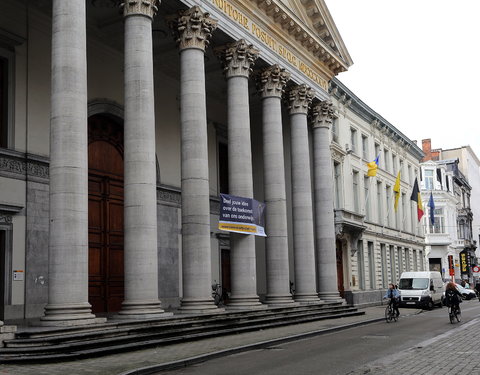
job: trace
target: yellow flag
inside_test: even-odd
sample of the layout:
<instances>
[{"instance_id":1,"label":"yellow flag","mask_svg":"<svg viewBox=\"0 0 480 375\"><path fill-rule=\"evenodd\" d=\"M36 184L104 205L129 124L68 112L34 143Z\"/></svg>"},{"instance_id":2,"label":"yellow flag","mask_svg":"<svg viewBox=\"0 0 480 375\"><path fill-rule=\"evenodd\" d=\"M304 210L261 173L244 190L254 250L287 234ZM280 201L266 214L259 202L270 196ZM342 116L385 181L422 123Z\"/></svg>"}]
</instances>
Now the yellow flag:
<instances>
[{"instance_id":1,"label":"yellow flag","mask_svg":"<svg viewBox=\"0 0 480 375\"><path fill-rule=\"evenodd\" d=\"M393 190L395 195L394 208L395 212L397 212L398 207L398 203L400 195L400 171L399 171L397 176L395 184Z\"/></svg>"},{"instance_id":2,"label":"yellow flag","mask_svg":"<svg viewBox=\"0 0 480 375\"><path fill-rule=\"evenodd\" d=\"M378 164L379 154L374 161L367 163L368 170L367 172L367 176L372 177L376 176L378 167Z\"/></svg>"}]
</instances>

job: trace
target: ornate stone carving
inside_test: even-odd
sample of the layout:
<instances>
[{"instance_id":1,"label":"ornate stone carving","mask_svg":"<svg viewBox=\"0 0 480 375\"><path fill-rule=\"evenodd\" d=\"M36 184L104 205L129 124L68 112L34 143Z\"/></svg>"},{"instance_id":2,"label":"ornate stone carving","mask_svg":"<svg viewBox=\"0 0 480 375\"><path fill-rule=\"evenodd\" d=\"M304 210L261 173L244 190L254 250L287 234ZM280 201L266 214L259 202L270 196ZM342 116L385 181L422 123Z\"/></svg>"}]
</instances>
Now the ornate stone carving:
<instances>
[{"instance_id":1,"label":"ornate stone carving","mask_svg":"<svg viewBox=\"0 0 480 375\"><path fill-rule=\"evenodd\" d=\"M26 175L28 174L29 178L31 177L48 180L49 176L49 168L47 162L42 162L35 160L29 159L26 161L25 159L9 155L0 155L0 175L4 175L6 177L14 178L24 180Z\"/></svg>"},{"instance_id":2,"label":"ornate stone carving","mask_svg":"<svg viewBox=\"0 0 480 375\"><path fill-rule=\"evenodd\" d=\"M123 13L124 17L134 15L140 15L150 17L152 20L158 10L158 6L160 2L159 0L127 0L123 2L119 5L123 8Z\"/></svg>"},{"instance_id":3,"label":"ornate stone carving","mask_svg":"<svg viewBox=\"0 0 480 375\"><path fill-rule=\"evenodd\" d=\"M312 108L312 125L314 128L323 127L330 128L332 124L335 117L335 113L334 108L332 102L328 101L322 101L320 104L316 105Z\"/></svg>"},{"instance_id":4,"label":"ornate stone carving","mask_svg":"<svg viewBox=\"0 0 480 375\"><path fill-rule=\"evenodd\" d=\"M158 187L157 185L157 200L162 202L166 202L175 204L179 206L181 205L181 193L177 191L170 190L163 187Z\"/></svg>"},{"instance_id":5,"label":"ornate stone carving","mask_svg":"<svg viewBox=\"0 0 480 375\"><path fill-rule=\"evenodd\" d=\"M256 59L258 58L259 50L252 45L247 43L243 38L237 41L229 44L217 50L217 54L222 61L226 77L240 76L249 77Z\"/></svg>"},{"instance_id":6,"label":"ornate stone carving","mask_svg":"<svg viewBox=\"0 0 480 375\"><path fill-rule=\"evenodd\" d=\"M187 10L180 11L178 15L169 19L169 25L173 30L176 40L179 45L180 50L191 48L200 49L204 51L209 44L209 40L213 32L217 26L217 21L211 18L209 13L203 13L197 5Z\"/></svg>"},{"instance_id":7,"label":"ornate stone carving","mask_svg":"<svg viewBox=\"0 0 480 375\"><path fill-rule=\"evenodd\" d=\"M0 213L0 223L3 224L12 224L12 217L13 216Z\"/></svg>"},{"instance_id":8,"label":"ornate stone carving","mask_svg":"<svg viewBox=\"0 0 480 375\"><path fill-rule=\"evenodd\" d=\"M297 114L295 113L307 114L309 109L311 105L312 100L315 94L314 90L305 84L301 84L294 87L288 92L288 105L290 114Z\"/></svg>"},{"instance_id":9,"label":"ornate stone carving","mask_svg":"<svg viewBox=\"0 0 480 375\"><path fill-rule=\"evenodd\" d=\"M283 94L286 83L290 78L290 74L283 68L276 64L264 70L257 76L257 84L258 90L263 98L270 97L277 97L281 98L282 94Z\"/></svg>"},{"instance_id":10,"label":"ornate stone carving","mask_svg":"<svg viewBox=\"0 0 480 375\"><path fill-rule=\"evenodd\" d=\"M346 153L337 145L332 143L330 147L332 158L340 163L343 163Z\"/></svg>"}]
</instances>

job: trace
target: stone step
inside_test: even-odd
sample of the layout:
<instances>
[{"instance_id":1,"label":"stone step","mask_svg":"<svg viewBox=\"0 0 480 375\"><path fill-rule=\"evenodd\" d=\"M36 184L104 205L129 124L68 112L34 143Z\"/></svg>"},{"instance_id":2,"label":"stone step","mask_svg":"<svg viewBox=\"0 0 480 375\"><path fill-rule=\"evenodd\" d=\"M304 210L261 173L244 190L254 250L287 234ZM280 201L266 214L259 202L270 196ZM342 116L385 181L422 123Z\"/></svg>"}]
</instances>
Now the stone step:
<instances>
[{"instance_id":1,"label":"stone step","mask_svg":"<svg viewBox=\"0 0 480 375\"><path fill-rule=\"evenodd\" d=\"M300 312L296 312L286 315L285 314L277 315L265 314L260 317L234 317L230 316L218 317L218 319L200 324L197 321L168 324L169 325L161 324L156 325L152 324L142 326L128 327L113 329L75 333L67 335L60 335L43 337L25 338L18 338L11 340L4 340L5 348L38 347L42 347L64 343L83 341L100 337L105 338L113 337L114 338L126 336L130 337L134 334L141 334L146 331L149 334L159 334L166 335L170 333L175 334L179 332L211 329L217 327L229 327L263 322L267 323L272 321L283 320L287 321L296 319L302 317L329 315L330 316L339 310L328 309ZM341 313L354 312L358 311L354 308L343 308Z\"/></svg>"},{"instance_id":2,"label":"stone step","mask_svg":"<svg viewBox=\"0 0 480 375\"><path fill-rule=\"evenodd\" d=\"M308 322L318 320L331 319L365 314L345 305L342 309L331 308L313 309L309 312L292 310L290 314L272 314L260 317L254 315L249 319L241 314L226 315L221 319L205 321L201 324L195 319L175 325L132 325L128 327L84 332L79 332L72 334L30 338L18 338L6 341L7 347L0 349L0 363L27 362L43 362L82 358L105 355L123 351L136 350L153 346L160 346L217 336ZM219 319L221 314L216 314Z\"/></svg>"},{"instance_id":3,"label":"stone step","mask_svg":"<svg viewBox=\"0 0 480 375\"><path fill-rule=\"evenodd\" d=\"M0 363L29 362L43 362L85 358L147 348L154 346L161 346L206 338L211 337L277 327L285 325L304 323L319 320L339 318L364 314L363 312L353 311L352 312L338 313L333 315L313 316L307 316L299 317L294 320L280 320L246 325L222 327L207 327L196 332L189 332L185 331L181 334L178 333L169 337L149 337L153 335L142 337L132 337L127 341L119 341L107 342L104 340L94 340L80 346L64 345L59 345L55 351L49 351L39 352L36 350L24 350L27 348L19 348L15 350L0 349Z\"/></svg>"},{"instance_id":4,"label":"stone step","mask_svg":"<svg viewBox=\"0 0 480 375\"><path fill-rule=\"evenodd\" d=\"M33 338L38 337L42 338L50 336L63 335L67 334L71 335L77 332L96 332L106 330L116 330L127 327L161 325L183 324L182 323L190 324L195 321L199 324L204 324L209 321L216 321L220 318L231 317L251 319L253 317L265 316L269 315L304 311L309 312L317 310L330 309L337 309L341 310L348 307L339 303L335 302L315 305L307 305L287 307L273 307L263 310L241 311L228 311L195 315L185 315L181 314L162 318L139 320L111 320L105 323L101 323L93 325L66 327L39 327L22 329L17 332L16 338Z\"/></svg>"}]
</instances>

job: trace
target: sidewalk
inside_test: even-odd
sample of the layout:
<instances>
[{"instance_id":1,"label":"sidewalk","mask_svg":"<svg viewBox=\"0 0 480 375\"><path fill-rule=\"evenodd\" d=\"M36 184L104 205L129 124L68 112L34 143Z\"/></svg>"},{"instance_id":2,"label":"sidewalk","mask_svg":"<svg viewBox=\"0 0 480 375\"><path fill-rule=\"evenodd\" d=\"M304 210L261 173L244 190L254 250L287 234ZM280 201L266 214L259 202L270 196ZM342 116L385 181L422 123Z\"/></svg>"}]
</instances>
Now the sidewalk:
<instances>
[{"instance_id":1,"label":"sidewalk","mask_svg":"<svg viewBox=\"0 0 480 375\"><path fill-rule=\"evenodd\" d=\"M320 321L231 335L172 345L88 359L60 363L38 364L0 365L0 375L66 375L107 375L148 374L154 369L181 367L188 363L194 363L205 359L252 349L272 343L286 342L301 338L370 323L384 319L385 306L376 306L362 309L366 315ZM408 310L408 314L414 314L422 310Z\"/></svg>"},{"instance_id":2,"label":"sidewalk","mask_svg":"<svg viewBox=\"0 0 480 375\"><path fill-rule=\"evenodd\" d=\"M359 368L347 375L361 375L365 374L380 375L411 375L415 374L430 375L480 375L480 350L478 338L480 334L480 318L476 318L443 334L415 345L415 347L404 350L392 356L388 356Z\"/></svg>"}]
</instances>

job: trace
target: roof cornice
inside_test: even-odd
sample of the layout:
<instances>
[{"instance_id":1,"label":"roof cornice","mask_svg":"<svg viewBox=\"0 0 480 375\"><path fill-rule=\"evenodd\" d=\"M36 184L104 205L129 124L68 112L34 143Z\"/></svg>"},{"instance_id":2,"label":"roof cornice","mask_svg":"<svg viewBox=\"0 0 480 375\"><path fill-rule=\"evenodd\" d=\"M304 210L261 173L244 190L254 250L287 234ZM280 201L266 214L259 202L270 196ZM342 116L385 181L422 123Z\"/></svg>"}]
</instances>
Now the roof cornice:
<instances>
[{"instance_id":1,"label":"roof cornice","mask_svg":"<svg viewBox=\"0 0 480 375\"><path fill-rule=\"evenodd\" d=\"M304 7L308 16L312 22L314 30L304 23L294 13L278 0L249 0L253 3L266 15L288 33L293 40L300 44L326 66L330 71L332 76L339 74L340 72L347 71L353 62L338 31L335 26L332 18L323 0L301 0L301 3Z\"/></svg>"},{"instance_id":2,"label":"roof cornice","mask_svg":"<svg viewBox=\"0 0 480 375\"><path fill-rule=\"evenodd\" d=\"M385 119L371 108L359 98L341 82L337 78L333 78L330 82L330 87L329 91L332 96L349 104L349 109L365 121L377 127L391 137L401 142L408 152L420 161L424 156L423 152L416 143L411 140Z\"/></svg>"}]
</instances>

